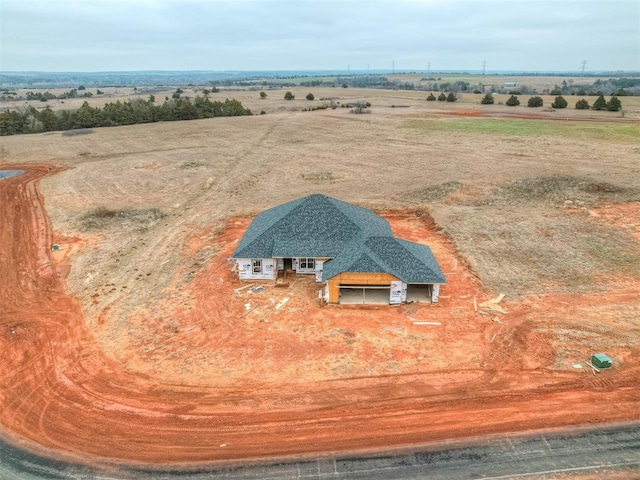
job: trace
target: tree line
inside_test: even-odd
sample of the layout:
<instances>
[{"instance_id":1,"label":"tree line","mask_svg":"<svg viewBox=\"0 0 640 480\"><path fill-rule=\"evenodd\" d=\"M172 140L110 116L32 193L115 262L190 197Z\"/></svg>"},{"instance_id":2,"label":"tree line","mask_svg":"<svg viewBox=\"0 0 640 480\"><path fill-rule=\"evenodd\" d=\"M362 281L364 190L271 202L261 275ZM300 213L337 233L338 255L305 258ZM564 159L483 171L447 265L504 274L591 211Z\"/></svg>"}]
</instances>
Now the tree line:
<instances>
[{"instance_id":1,"label":"tree line","mask_svg":"<svg viewBox=\"0 0 640 480\"><path fill-rule=\"evenodd\" d=\"M620 111L622 108L622 102L614 94L607 102L603 95L600 95L591 107L588 101L584 98L577 101L575 105L575 109L588 109L614 111ZM559 109L565 108L569 105L567 101L562 95L558 95L551 105L552 108ZM527 107L543 107L543 99L539 96L531 96L527 103ZM489 105L496 103L492 93L487 93L479 103ZM520 102L517 96L512 94L509 99L504 103L508 106L519 106Z\"/></svg>"},{"instance_id":2,"label":"tree line","mask_svg":"<svg viewBox=\"0 0 640 480\"><path fill-rule=\"evenodd\" d=\"M86 100L78 110L55 112L48 107L39 110L32 106L17 110L0 113L0 136L86 128L129 125L162 121L173 121L235 116L252 115L250 110L243 107L240 101L233 99L227 99L223 102L210 100L207 96L196 96L193 100L189 97L167 98L163 104L155 104L155 98L152 94L148 99L138 98L122 102L108 103L101 107L91 107Z\"/></svg>"}]
</instances>

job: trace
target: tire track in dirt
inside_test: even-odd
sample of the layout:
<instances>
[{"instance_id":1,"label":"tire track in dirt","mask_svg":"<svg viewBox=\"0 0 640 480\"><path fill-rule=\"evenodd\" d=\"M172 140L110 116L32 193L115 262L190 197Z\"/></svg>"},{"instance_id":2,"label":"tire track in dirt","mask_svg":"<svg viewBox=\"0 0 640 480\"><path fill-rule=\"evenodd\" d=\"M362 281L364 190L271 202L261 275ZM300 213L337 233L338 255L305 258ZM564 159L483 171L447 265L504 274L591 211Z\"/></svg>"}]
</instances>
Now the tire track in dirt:
<instances>
[{"instance_id":1,"label":"tire track in dirt","mask_svg":"<svg viewBox=\"0 0 640 480\"><path fill-rule=\"evenodd\" d=\"M0 182L0 279L0 351L13 361L0 363L0 424L4 432L34 450L40 445L74 454L88 461L103 458L154 463L197 462L305 454L392 446L488 433L637 417L639 408L635 369L619 370L622 380L606 391L561 390L542 376L535 377L531 372L524 384L515 388L522 377L521 372L489 371L464 384L443 384L436 392L427 374L416 373L413 379L391 376L311 383L238 385L230 388L160 385L154 379L128 373L107 358L98 348L85 323L78 303L66 294L63 281L52 266L50 248L52 233L35 183L49 171L45 166L28 166L25 176ZM616 410L602 411L601 404L616 404Z\"/></svg>"}]
</instances>

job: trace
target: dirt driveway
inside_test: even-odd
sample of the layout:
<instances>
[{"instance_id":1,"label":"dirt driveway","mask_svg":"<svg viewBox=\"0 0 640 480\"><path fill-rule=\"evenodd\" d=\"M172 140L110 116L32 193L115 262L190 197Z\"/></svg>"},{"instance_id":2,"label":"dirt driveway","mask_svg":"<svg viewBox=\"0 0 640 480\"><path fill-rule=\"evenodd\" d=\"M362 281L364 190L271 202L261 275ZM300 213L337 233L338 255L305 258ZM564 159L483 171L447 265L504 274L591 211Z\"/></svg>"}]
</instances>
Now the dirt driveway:
<instances>
[{"instance_id":1,"label":"dirt driveway","mask_svg":"<svg viewBox=\"0 0 640 480\"><path fill-rule=\"evenodd\" d=\"M179 274L158 305L136 310L126 324L119 324L107 315L90 330L77 301L65 292L68 256L51 252L53 234L37 184L50 170L50 165L14 165L27 171L25 175L0 181L0 277L3 283L0 292L0 399L3 436L35 449L43 446L96 462L101 458L159 463L202 462L396 446L483 434L598 422L637 419L640 412L637 357L640 352L640 284L632 278L625 287L596 295L549 295L499 303L508 313L481 312L480 303L490 298L447 239L442 237L428 220L405 211L385 213L397 234L411 240L431 243L449 279L440 306L418 305L370 308L321 307L314 302L316 285L303 280L288 288L270 287L252 294L235 281L225 261L249 219L230 219L219 232L203 232L187 242L183 254L187 276L190 257L208 247L216 252L205 270L194 273L188 282ZM614 369L595 374L584 364L593 348L606 350L614 359ZM291 299L277 311L274 306L285 298ZM55 238L70 246L79 240ZM429 321L430 325L415 325L413 321Z\"/></svg>"}]
</instances>

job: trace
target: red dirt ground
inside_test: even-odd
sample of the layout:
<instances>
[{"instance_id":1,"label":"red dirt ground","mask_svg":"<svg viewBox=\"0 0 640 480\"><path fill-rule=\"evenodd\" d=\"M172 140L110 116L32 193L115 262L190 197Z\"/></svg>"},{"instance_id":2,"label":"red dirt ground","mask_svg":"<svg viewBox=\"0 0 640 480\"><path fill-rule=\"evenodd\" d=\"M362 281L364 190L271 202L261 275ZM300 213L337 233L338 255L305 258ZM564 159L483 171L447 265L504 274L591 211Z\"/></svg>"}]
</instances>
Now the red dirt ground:
<instances>
[{"instance_id":1,"label":"red dirt ground","mask_svg":"<svg viewBox=\"0 0 640 480\"><path fill-rule=\"evenodd\" d=\"M88 331L78 302L65 292L66 258L55 258L50 249L54 237L37 184L51 166L11 165L28 171L25 175L0 181L0 353L0 422L3 436L34 449L43 446L90 461L102 458L126 462L173 463L206 462L382 448L487 434L591 423L637 419L640 415L639 367L631 361L640 355L640 344L632 340L610 349L616 368L594 375L589 369L564 368L571 359L558 357L563 341L558 324L567 331L595 318L603 328L598 334L614 336L622 321L616 313L601 316L602 296L550 296L500 303L510 311L495 321L473 310L473 296L479 302L491 297L457 257L453 248L425 219L402 212L386 214L397 234L410 240L429 241L449 278L440 306L414 305L364 308L320 307L313 298L317 285L303 280L289 289L270 287L258 294L232 292L241 285L234 280L226 260L249 220L232 219L214 241L219 251L206 269L185 286L190 298L188 307L160 306L176 315L176 330L168 331L141 310L130 320L158 333L156 348L125 352L124 358L100 348L100 332ZM637 280L626 290L607 293L607 305L638 313L640 290ZM314 366L309 360L364 344L348 367ZM186 357L206 354L215 359L210 370L175 375ZM157 357L158 370L144 374L136 368L145 353ZM379 362L381 355L398 364L385 373L376 365L365 375L367 362ZM588 356L589 346L577 343L572 354L584 361ZM416 326L406 317L441 322L442 326ZM274 312L272 298L291 297L286 307ZM420 360L409 342L427 341ZM196 237L187 243L186 256L203 246ZM229 371L207 378L217 365L225 364ZM314 327L315 333L298 334L301 329ZM627 335L637 335L637 328L627 327ZM219 287L220 295L212 295L212 283ZM266 362L267 368L258 366L255 357ZM256 310L246 310L245 303L256 305ZM379 340L367 343L368 335Z\"/></svg>"}]
</instances>

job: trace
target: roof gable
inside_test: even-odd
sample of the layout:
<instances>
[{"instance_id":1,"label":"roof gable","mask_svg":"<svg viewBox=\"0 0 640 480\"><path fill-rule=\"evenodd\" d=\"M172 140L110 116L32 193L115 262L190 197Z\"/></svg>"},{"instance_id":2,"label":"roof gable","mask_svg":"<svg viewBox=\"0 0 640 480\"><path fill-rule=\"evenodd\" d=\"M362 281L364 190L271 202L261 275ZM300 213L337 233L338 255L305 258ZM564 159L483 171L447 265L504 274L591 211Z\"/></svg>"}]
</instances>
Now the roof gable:
<instances>
[{"instance_id":1,"label":"roof gable","mask_svg":"<svg viewBox=\"0 0 640 480\"><path fill-rule=\"evenodd\" d=\"M263 211L253 220L231 258L253 258L326 257L331 259L324 263L323 280L327 280L343 272L388 273L407 283L447 283L429 247L393 237L389 223L371 211L324 195L315 194Z\"/></svg>"},{"instance_id":2,"label":"roof gable","mask_svg":"<svg viewBox=\"0 0 640 480\"><path fill-rule=\"evenodd\" d=\"M325 262L323 270L323 280L325 281L343 272L375 273L382 272L389 273L406 283L446 283L446 279L442 273L429 247L388 236L374 236L366 239L362 242L355 242L333 259Z\"/></svg>"},{"instance_id":3,"label":"roof gable","mask_svg":"<svg viewBox=\"0 0 640 480\"><path fill-rule=\"evenodd\" d=\"M358 237L365 238L371 234L392 235L388 222L370 211L320 194L314 194L265 211L258 215L250 225L232 256L234 258L259 258L304 256L333 257L339 254L346 244Z\"/></svg>"}]
</instances>

